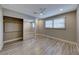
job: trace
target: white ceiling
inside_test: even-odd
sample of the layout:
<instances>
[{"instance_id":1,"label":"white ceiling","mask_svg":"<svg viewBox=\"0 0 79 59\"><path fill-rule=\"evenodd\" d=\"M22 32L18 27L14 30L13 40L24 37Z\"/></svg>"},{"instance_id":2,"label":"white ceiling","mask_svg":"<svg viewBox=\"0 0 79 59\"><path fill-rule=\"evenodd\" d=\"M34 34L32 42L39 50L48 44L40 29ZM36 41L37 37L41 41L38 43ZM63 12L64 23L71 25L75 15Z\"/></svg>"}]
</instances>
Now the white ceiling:
<instances>
[{"instance_id":1,"label":"white ceiling","mask_svg":"<svg viewBox=\"0 0 79 59\"><path fill-rule=\"evenodd\" d=\"M76 4L3 4L2 7L8 9L21 13L28 15L33 16L37 18L43 18L56 15L59 14L69 12L75 10L76 10L77 6ZM45 12L44 10L44 15L36 14L33 13L36 12L40 12L40 8L46 8ZM60 9L63 9L63 11L60 11Z\"/></svg>"}]
</instances>

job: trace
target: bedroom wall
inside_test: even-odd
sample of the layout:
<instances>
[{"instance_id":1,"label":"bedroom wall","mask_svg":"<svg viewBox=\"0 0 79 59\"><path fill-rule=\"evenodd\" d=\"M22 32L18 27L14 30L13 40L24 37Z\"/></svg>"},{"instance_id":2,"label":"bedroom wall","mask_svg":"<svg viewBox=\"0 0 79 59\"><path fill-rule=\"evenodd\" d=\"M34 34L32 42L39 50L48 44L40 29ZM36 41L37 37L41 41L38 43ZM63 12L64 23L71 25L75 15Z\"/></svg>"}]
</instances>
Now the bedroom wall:
<instances>
[{"instance_id":1,"label":"bedroom wall","mask_svg":"<svg viewBox=\"0 0 79 59\"><path fill-rule=\"evenodd\" d=\"M76 18L77 17L76 25L76 29L77 35L76 33L77 37L76 35L77 39L78 49L79 52L79 4L77 10L77 14Z\"/></svg>"},{"instance_id":2,"label":"bedroom wall","mask_svg":"<svg viewBox=\"0 0 79 59\"><path fill-rule=\"evenodd\" d=\"M4 16L8 16L17 18L21 18L27 20L35 19L36 18L25 14L19 13L15 11L10 10L3 8L3 14Z\"/></svg>"},{"instance_id":3,"label":"bedroom wall","mask_svg":"<svg viewBox=\"0 0 79 59\"><path fill-rule=\"evenodd\" d=\"M3 14L1 4L0 6L0 50L2 50L3 44Z\"/></svg>"},{"instance_id":4,"label":"bedroom wall","mask_svg":"<svg viewBox=\"0 0 79 59\"><path fill-rule=\"evenodd\" d=\"M35 17L34 17L20 13L18 13L18 12L6 9L3 8L3 14L4 16L8 16L12 17L19 18L23 19L23 38L26 38L28 36L26 34L28 33L26 32L32 32L34 30L30 31L29 29L29 31L27 30L30 28L31 29L32 28L28 26L30 26L31 24L27 21L31 21L35 20ZM29 27L29 28L28 28L26 27ZM28 23L28 24L27 25L27 23Z\"/></svg>"},{"instance_id":5,"label":"bedroom wall","mask_svg":"<svg viewBox=\"0 0 79 59\"><path fill-rule=\"evenodd\" d=\"M25 26L23 28L24 40L32 38L36 37L35 36L35 28L32 28L32 23L30 23L35 21L33 20L28 21L30 20L26 21L24 21L23 25Z\"/></svg>"},{"instance_id":6,"label":"bedroom wall","mask_svg":"<svg viewBox=\"0 0 79 59\"><path fill-rule=\"evenodd\" d=\"M71 12L59 15L48 18L44 19L39 19L37 23L37 25L38 29L37 27L37 33L39 34L43 34L47 35L58 38L69 41L76 42L77 41L76 38L76 12L74 11L72 12ZM49 20L54 18L61 17L61 16L65 16L66 24L66 29L46 29L44 26L44 20Z\"/></svg>"}]
</instances>

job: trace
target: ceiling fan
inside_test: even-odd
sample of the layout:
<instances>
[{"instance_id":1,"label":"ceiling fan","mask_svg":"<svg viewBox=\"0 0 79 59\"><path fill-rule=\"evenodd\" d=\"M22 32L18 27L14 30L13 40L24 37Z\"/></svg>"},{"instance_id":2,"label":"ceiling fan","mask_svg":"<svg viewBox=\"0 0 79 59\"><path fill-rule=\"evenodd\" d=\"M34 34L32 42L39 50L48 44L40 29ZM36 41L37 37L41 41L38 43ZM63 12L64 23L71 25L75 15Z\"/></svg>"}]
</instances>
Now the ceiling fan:
<instances>
[{"instance_id":1,"label":"ceiling fan","mask_svg":"<svg viewBox=\"0 0 79 59\"><path fill-rule=\"evenodd\" d=\"M41 8L40 7L39 12L35 12L32 14L44 15L46 10L46 8Z\"/></svg>"}]
</instances>

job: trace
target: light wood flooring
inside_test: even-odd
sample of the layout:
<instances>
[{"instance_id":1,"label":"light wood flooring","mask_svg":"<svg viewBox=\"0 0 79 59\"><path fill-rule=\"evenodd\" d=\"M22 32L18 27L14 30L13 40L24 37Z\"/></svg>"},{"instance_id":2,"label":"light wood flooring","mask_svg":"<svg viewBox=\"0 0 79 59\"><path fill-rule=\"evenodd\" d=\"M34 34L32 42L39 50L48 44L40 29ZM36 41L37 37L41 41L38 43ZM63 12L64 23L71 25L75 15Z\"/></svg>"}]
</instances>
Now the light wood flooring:
<instances>
[{"instance_id":1,"label":"light wood flooring","mask_svg":"<svg viewBox=\"0 0 79 59\"><path fill-rule=\"evenodd\" d=\"M78 55L79 53L77 50L77 49L76 45L67 43L52 39L50 39L43 37L37 37L37 39L33 38L27 39L22 40L24 41L18 41L11 43L5 44L3 49L4 50L0 51L0 55Z\"/></svg>"}]
</instances>

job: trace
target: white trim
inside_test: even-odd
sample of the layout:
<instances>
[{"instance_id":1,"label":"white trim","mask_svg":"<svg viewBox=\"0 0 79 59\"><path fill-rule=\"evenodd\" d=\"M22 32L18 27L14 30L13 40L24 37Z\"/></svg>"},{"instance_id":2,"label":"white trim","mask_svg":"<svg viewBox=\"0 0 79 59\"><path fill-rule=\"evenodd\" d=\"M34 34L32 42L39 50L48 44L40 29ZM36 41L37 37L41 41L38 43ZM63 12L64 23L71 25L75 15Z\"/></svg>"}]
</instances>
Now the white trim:
<instances>
[{"instance_id":1,"label":"white trim","mask_svg":"<svg viewBox=\"0 0 79 59\"><path fill-rule=\"evenodd\" d=\"M38 35L43 36L54 39L61 41L68 43L77 45L77 43L75 42L70 41L59 38L50 36L45 34L35 34Z\"/></svg>"},{"instance_id":2,"label":"white trim","mask_svg":"<svg viewBox=\"0 0 79 59\"><path fill-rule=\"evenodd\" d=\"M1 45L0 47L0 51L1 51L3 47Z\"/></svg>"},{"instance_id":3,"label":"white trim","mask_svg":"<svg viewBox=\"0 0 79 59\"><path fill-rule=\"evenodd\" d=\"M34 34L36 32L25 32L25 34Z\"/></svg>"},{"instance_id":4,"label":"white trim","mask_svg":"<svg viewBox=\"0 0 79 59\"><path fill-rule=\"evenodd\" d=\"M27 32L22 34L24 35L22 36L30 34L36 34L33 32Z\"/></svg>"},{"instance_id":5,"label":"white trim","mask_svg":"<svg viewBox=\"0 0 79 59\"><path fill-rule=\"evenodd\" d=\"M20 38L11 39L11 40L4 41L4 43L7 43L15 41L22 39L22 37L18 37Z\"/></svg>"}]
</instances>

